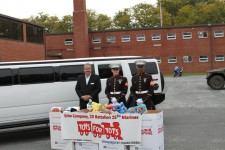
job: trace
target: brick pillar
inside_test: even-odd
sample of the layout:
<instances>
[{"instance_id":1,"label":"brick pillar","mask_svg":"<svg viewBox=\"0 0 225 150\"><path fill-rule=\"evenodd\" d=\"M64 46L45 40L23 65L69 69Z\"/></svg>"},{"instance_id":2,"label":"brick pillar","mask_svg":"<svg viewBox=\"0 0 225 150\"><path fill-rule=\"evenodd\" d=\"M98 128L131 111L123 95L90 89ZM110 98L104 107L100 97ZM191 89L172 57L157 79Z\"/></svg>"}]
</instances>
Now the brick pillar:
<instances>
[{"instance_id":1,"label":"brick pillar","mask_svg":"<svg viewBox=\"0 0 225 150\"><path fill-rule=\"evenodd\" d=\"M88 25L86 9L86 0L74 0L74 9L73 16L74 26L73 24L74 32L74 58L90 57L89 56L89 50L88 33Z\"/></svg>"}]
</instances>

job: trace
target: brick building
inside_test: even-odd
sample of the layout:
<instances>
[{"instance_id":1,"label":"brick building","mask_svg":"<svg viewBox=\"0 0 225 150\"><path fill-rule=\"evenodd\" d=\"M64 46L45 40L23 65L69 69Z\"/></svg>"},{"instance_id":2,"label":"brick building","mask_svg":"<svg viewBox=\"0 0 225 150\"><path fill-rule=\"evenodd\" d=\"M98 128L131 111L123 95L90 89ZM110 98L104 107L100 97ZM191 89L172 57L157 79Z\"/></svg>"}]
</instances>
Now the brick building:
<instances>
[{"instance_id":1,"label":"brick building","mask_svg":"<svg viewBox=\"0 0 225 150\"><path fill-rule=\"evenodd\" d=\"M58 59L73 58L86 57L109 56L119 56L134 55L149 56L157 58L163 73L171 73L175 65L183 66L185 72L204 72L210 69L215 68L224 67L225 39L224 34L225 24L211 25L186 26L180 27L147 28L127 30L113 30L90 32L87 35L87 24L85 12L86 8L85 4L85 0L74 0L74 33L62 34L50 34L46 35L46 45L47 59ZM87 39L88 36L88 43Z\"/></svg>"},{"instance_id":2,"label":"brick building","mask_svg":"<svg viewBox=\"0 0 225 150\"><path fill-rule=\"evenodd\" d=\"M29 23L23 21L18 19L14 18L1 14L0 15L0 62L17 61L39 60L41 60L45 59L45 55L44 36L44 27L39 26Z\"/></svg>"},{"instance_id":3,"label":"brick building","mask_svg":"<svg viewBox=\"0 0 225 150\"><path fill-rule=\"evenodd\" d=\"M0 22L6 20L12 21L11 22L10 30L18 36L15 37L5 36L5 30L2 30L2 24L0 24L0 61L34 60L41 59L62 59L88 57L107 56L123 56L130 55L149 56L157 58L163 73L171 73L175 65L184 66L184 72L204 72L210 69L215 68L224 67L225 39L224 34L225 24L189 26L178 27L146 28L127 30L110 30L104 31L88 32L88 26L86 12L86 0L74 0L74 10L73 14L74 22L74 33L47 34L45 37L45 45L44 43L44 39L40 40L43 35L43 27L38 26L24 22L20 20L2 15L0 15ZM13 30L16 24L17 29Z\"/></svg>"}]
</instances>

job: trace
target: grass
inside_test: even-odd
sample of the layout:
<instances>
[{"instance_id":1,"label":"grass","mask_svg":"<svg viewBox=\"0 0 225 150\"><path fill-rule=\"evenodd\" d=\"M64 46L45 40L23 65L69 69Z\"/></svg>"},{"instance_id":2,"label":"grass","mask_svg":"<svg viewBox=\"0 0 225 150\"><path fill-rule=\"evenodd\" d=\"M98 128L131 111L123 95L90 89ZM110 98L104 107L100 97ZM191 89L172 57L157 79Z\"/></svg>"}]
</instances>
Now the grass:
<instances>
[{"instance_id":1,"label":"grass","mask_svg":"<svg viewBox=\"0 0 225 150\"><path fill-rule=\"evenodd\" d=\"M181 75L184 76L189 76L202 75L206 75L206 73L185 73ZM175 74L163 74L163 76L167 77L168 76L173 76Z\"/></svg>"}]
</instances>

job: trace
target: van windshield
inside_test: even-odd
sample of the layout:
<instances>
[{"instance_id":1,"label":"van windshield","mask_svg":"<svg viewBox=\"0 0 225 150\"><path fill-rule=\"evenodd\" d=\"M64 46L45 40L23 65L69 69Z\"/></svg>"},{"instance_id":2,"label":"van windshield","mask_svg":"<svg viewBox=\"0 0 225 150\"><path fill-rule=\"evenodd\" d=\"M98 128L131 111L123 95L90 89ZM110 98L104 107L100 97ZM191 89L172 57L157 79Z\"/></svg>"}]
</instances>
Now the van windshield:
<instances>
[{"instance_id":1,"label":"van windshield","mask_svg":"<svg viewBox=\"0 0 225 150\"><path fill-rule=\"evenodd\" d=\"M157 66L155 62L147 62L145 65L145 72L151 74L158 74L158 71ZM133 76L137 74L136 64L134 63L129 63L129 65L132 75Z\"/></svg>"}]
</instances>

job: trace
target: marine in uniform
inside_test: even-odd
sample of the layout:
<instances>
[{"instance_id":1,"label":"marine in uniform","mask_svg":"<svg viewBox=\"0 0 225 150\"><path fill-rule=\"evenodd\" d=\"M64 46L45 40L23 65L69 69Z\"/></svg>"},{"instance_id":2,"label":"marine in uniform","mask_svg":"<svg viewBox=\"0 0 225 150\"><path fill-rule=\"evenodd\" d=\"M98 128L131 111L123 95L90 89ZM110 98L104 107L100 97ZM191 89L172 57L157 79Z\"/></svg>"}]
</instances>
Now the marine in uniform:
<instances>
[{"instance_id":1,"label":"marine in uniform","mask_svg":"<svg viewBox=\"0 0 225 150\"><path fill-rule=\"evenodd\" d=\"M126 100L125 96L127 93L128 85L127 78L122 76L119 74L120 68L120 64L110 64L109 68L110 67L113 74L113 76L107 79L106 84L105 93L109 101L109 104L112 103L111 100L112 97L115 97L119 103L122 102L126 105Z\"/></svg>"},{"instance_id":2,"label":"marine in uniform","mask_svg":"<svg viewBox=\"0 0 225 150\"><path fill-rule=\"evenodd\" d=\"M137 60L136 62L135 60L137 71L138 73L132 77L132 84L130 89L131 95L132 100L136 103L134 104L137 105L136 101L140 98L144 101L144 104L146 104L148 110L155 110L155 106L152 100L152 96L154 93L154 88L153 90L154 84L151 74L148 74L144 72L145 63L147 63L143 60Z\"/></svg>"}]
</instances>

